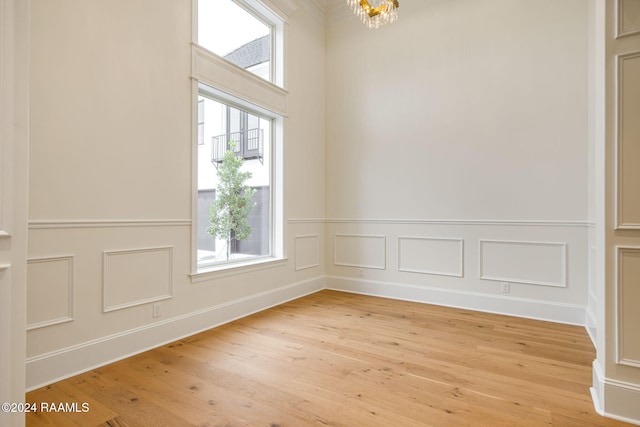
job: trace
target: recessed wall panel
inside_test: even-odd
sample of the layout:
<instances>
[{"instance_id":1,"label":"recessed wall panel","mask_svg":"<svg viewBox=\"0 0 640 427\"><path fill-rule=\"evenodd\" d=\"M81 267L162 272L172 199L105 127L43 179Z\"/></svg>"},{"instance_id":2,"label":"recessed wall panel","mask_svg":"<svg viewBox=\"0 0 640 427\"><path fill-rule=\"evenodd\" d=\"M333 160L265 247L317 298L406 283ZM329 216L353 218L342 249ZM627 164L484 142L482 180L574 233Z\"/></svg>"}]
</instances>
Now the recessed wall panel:
<instances>
[{"instance_id":1,"label":"recessed wall panel","mask_svg":"<svg viewBox=\"0 0 640 427\"><path fill-rule=\"evenodd\" d=\"M636 0L618 0L617 7L618 5L618 14L617 18L618 22L618 36L623 36L633 34L640 32L640 1Z\"/></svg>"},{"instance_id":2,"label":"recessed wall panel","mask_svg":"<svg viewBox=\"0 0 640 427\"><path fill-rule=\"evenodd\" d=\"M74 259L71 255L61 257L55 257L31 259L27 263L27 330L49 326L73 320L73 301Z\"/></svg>"},{"instance_id":3,"label":"recessed wall panel","mask_svg":"<svg viewBox=\"0 0 640 427\"><path fill-rule=\"evenodd\" d=\"M627 228L640 229L640 192L637 185L640 180L640 120L637 119L640 115L640 51L632 54L620 56L618 60L618 79L617 83L618 105L618 122L617 147L618 153L617 157L618 189L617 194L618 228Z\"/></svg>"},{"instance_id":4,"label":"recessed wall panel","mask_svg":"<svg viewBox=\"0 0 640 427\"><path fill-rule=\"evenodd\" d=\"M320 265L319 254L319 235L303 235L295 237L295 270L301 270L316 267Z\"/></svg>"},{"instance_id":5,"label":"recessed wall panel","mask_svg":"<svg viewBox=\"0 0 640 427\"><path fill-rule=\"evenodd\" d=\"M560 243L527 242L505 241L497 241L481 240L480 245L480 273L481 279L538 285L562 287L566 286L566 244Z\"/></svg>"},{"instance_id":6,"label":"recessed wall panel","mask_svg":"<svg viewBox=\"0 0 640 427\"><path fill-rule=\"evenodd\" d=\"M341 234L335 235L334 256L334 261L335 265L377 269L386 269L386 237L377 235L351 235Z\"/></svg>"},{"instance_id":7,"label":"recessed wall panel","mask_svg":"<svg viewBox=\"0 0 640 427\"><path fill-rule=\"evenodd\" d=\"M103 287L104 297L103 310L107 312L169 298L172 296L172 247L159 247L155 248L113 251L105 251L103 258L104 269Z\"/></svg>"},{"instance_id":8,"label":"recessed wall panel","mask_svg":"<svg viewBox=\"0 0 640 427\"><path fill-rule=\"evenodd\" d=\"M459 277L463 277L463 239L457 239L433 238L425 237L398 237L398 271L451 276Z\"/></svg>"},{"instance_id":9,"label":"recessed wall panel","mask_svg":"<svg viewBox=\"0 0 640 427\"><path fill-rule=\"evenodd\" d=\"M640 335L637 330L640 323L640 281L640 247L619 247L617 253L618 266L617 289L617 308L618 316L617 320L618 358L619 363L640 368Z\"/></svg>"}]
</instances>

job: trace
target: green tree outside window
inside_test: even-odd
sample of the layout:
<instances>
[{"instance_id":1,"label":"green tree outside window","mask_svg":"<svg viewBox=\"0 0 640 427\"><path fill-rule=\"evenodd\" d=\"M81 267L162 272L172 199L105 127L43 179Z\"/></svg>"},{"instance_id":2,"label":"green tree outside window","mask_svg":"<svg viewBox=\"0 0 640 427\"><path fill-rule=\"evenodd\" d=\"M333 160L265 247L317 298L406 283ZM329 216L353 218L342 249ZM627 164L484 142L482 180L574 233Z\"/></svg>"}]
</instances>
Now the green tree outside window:
<instances>
[{"instance_id":1,"label":"green tree outside window","mask_svg":"<svg viewBox=\"0 0 640 427\"><path fill-rule=\"evenodd\" d=\"M227 244L226 249L226 260L230 259L230 247L232 234L238 240L244 240L250 236L252 230L247 220L256 203L252 199L256 190L246 185L246 181L252 177L252 173L247 171L243 172L240 170L244 162L243 158L234 155L236 145L234 141L230 141L229 148L224 155L222 162L217 172L219 183L216 189L216 199L211 203L209 215L210 226L205 231L215 238L225 239Z\"/></svg>"}]
</instances>

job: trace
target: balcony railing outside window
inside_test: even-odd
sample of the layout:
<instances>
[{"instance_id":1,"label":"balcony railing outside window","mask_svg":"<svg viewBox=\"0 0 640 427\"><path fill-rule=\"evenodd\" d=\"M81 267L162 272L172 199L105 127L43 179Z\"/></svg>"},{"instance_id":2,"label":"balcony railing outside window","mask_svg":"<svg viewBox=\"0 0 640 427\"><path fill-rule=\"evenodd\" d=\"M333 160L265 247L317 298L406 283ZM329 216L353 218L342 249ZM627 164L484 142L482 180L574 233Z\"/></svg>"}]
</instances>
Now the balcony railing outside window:
<instances>
[{"instance_id":1,"label":"balcony railing outside window","mask_svg":"<svg viewBox=\"0 0 640 427\"><path fill-rule=\"evenodd\" d=\"M212 156L211 161L216 166L222 162L225 153L230 147L229 142L232 141L236 143L235 151L235 155L246 160L257 159L262 163L263 159L263 129L257 128L246 130L212 137Z\"/></svg>"}]
</instances>

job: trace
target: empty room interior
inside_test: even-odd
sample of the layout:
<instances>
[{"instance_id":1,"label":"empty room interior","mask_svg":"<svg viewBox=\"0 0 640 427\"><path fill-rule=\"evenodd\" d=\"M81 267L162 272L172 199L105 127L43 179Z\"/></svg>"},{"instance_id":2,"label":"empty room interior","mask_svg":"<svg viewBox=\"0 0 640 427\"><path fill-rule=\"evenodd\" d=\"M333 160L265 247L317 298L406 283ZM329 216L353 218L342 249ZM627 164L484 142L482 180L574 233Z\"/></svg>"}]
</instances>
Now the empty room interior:
<instances>
[{"instance_id":1,"label":"empty room interior","mask_svg":"<svg viewBox=\"0 0 640 427\"><path fill-rule=\"evenodd\" d=\"M1 325L0 391L3 403L0 425L270 425L595 426L640 425L640 31L640 1L636 0L273 0L0 0L0 137L0 243Z\"/></svg>"}]
</instances>

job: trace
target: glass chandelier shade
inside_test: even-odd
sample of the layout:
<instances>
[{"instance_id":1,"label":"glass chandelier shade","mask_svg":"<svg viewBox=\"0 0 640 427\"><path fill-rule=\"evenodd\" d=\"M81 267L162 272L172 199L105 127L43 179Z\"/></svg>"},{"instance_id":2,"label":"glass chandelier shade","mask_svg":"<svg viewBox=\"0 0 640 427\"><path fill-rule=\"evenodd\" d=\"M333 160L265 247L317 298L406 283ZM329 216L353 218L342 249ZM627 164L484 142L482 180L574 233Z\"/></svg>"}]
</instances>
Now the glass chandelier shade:
<instances>
[{"instance_id":1,"label":"glass chandelier shade","mask_svg":"<svg viewBox=\"0 0 640 427\"><path fill-rule=\"evenodd\" d=\"M397 9L399 5L397 0L371 0L371 2L367 0L347 0L347 4L369 29L376 29L385 24L395 22L398 18Z\"/></svg>"}]
</instances>

